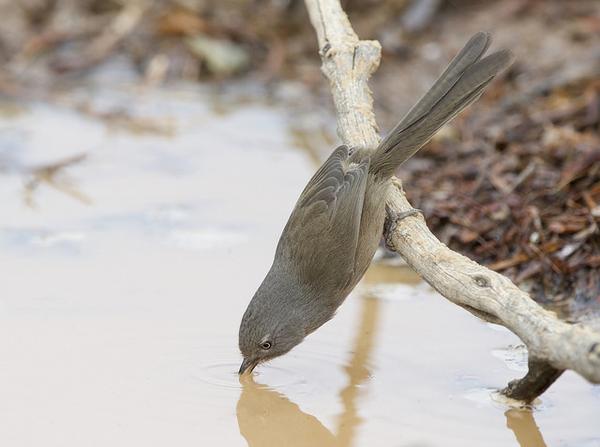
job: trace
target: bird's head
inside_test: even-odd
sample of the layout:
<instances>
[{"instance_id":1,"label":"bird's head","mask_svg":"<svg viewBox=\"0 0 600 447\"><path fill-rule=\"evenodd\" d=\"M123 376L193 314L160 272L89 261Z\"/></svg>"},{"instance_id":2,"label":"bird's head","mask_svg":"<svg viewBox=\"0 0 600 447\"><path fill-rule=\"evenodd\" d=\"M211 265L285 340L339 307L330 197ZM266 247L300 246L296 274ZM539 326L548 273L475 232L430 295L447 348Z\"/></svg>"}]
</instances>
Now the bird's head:
<instances>
[{"instance_id":1,"label":"bird's head","mask_svg":"<svg viewBox=\"0 0 600 447\"><path fill-rule=\"evenodd\" d=\"M251 301L243 316L239 330L239 348L243 357L243 362L238 373L250 372L260 363L283 355L302 342L306 334L303 321L302 314L296 307L296 302L289 294L274 293L268 288L261 286Z\"/></svg>"}]
</instances>

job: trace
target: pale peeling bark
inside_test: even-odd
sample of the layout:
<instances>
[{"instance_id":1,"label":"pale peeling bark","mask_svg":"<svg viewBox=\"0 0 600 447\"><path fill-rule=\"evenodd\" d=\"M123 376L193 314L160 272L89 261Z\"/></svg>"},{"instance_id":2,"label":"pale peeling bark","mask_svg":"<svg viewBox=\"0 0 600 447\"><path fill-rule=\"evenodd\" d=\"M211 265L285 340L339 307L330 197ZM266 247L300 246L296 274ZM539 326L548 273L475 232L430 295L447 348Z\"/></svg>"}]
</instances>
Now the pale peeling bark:
<instances>
[{"instance_id":1,"label":"pale peeling bark","mask_svg":"<svg viewBox=\"0 0 600 447\"><path fill-rule=\"evenodd\" d=\"M571 324L558 319L554 313L545 310L507 278L478 264L446 247L428 229L423 218L417 215L399 221L385 237L389 245L440 294L484 320L503 325L517 335L527 346L530 358L557 371L568 369L575 371L593 383L600 383L600 333L580 324ZM372 97L367 83L370 76L380 64L381 45L375 41L360 41L354 31L338 0L304 0L318 38L323 72L329 80L337 115L339 137L350 147L376 147L379 141L373 110ZM401 184L397 180L397 188L390 198L388 205L392 214L406 212L412 209L402 190ZM518 389L521 396L527 394L527 400L531 399L536 387L532 374L520 387L513 385L512 389ZM541 393L549 386L547 373L544 386L537 387ZM523 393L523 387L531 384L532 393ZM511 395L510 386L504 393ZM551 380L556 379L560 374L556 373Z\"/></svg>"}]
</instances>

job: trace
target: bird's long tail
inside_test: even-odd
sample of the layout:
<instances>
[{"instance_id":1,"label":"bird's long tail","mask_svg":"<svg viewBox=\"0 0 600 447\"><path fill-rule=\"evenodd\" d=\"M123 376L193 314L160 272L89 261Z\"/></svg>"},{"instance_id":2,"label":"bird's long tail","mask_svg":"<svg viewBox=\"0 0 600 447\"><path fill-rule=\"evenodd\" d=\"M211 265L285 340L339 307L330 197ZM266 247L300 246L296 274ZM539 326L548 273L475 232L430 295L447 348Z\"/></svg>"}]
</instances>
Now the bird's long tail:
<instances>
[{"instance_id":1,"label":"bird's long tail","mask_svg":"<svg viewBox=\"0 0 600 447\"><path fill-rule=\"evenodd\" d=\"M441 127L478 98L496 75L511 64L513 57L509 50L501 50L482 58L491 43L491 38L489 34L481 32L474 35L449 65L431 88L382 141L373 154L370 170L374 174L387 177L392 176L397 167L409 158L428 142L437 131Z\"/></svg>"}]
</instances>

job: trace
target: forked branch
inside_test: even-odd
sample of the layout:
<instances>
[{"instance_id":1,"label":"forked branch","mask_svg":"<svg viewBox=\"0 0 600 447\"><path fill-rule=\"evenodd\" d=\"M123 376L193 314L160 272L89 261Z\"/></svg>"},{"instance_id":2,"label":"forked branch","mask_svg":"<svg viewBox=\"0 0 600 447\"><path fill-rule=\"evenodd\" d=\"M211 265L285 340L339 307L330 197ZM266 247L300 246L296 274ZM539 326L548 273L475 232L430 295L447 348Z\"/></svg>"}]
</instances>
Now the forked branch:
<instances>
[{"instance_id":1,"label":"forked branch","mask_svg":"<svg viewBox=\"0 0 600 447\"><path fill-rule=\"evenodd\" d=\"M545 310L507 278L449 249L430 232L420 215L401 220L386 238L396 252L435 289L443 296L482 319L503 325L517 335L527 346L531 364L544 364L553 370L552 381L565 369L574 370L593 383L600 383L600 334L585 326L562 321L553 313ZM317 33L323 73L329 81L336 110L339 136L350 147L376 147L379 140L373 109L373 101L367 82L380 63L381 47L377 41L361 41L355 33L338 0L305 0L312 23ZM403 192L400 182L396 181L396 188L387 204L393 213L402 213L412 209ZM515 388L522 399L531 400L536 393L523 393L523 387L513 386L503 391L510 396ZM547 382L538 389L542 392L549 386L547 374L539 374ZM526 380L533 381L533 375L528 375Z\"/></svg>"}]
</instances>

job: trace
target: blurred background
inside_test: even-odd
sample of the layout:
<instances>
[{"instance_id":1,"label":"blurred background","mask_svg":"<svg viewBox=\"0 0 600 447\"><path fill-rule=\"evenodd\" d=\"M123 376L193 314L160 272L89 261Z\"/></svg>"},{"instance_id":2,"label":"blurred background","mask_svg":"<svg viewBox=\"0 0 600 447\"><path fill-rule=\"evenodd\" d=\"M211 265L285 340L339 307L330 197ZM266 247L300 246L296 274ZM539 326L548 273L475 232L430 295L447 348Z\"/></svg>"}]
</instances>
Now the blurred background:
<instances>
[{"instance_id":1,"label":"blurred background","mask_svg":"<svg viewBox=\"0 0 600 447\"><path fill-rule=\"evenodd\" d=\"M250 445L517 445L598 445L600 433L593 417L600 409L600 393L574 374L566 374L533 410L510 409L489 399L490 392L525 372L526 352L514 336L477 321L442 300L396 259L384 254L336 318L291 354L265 368L259 384L237 383L237 325L242 312L271 261L277 238L300 191L316 167L338 143L330 92L321 72L316 39L302 0L0 0L0 268L4 280L0 300L0 413L6 420L0 439L13 445L91 445L128 443ZM600 303L600 1L588 0L350 0L342 2L359 37L382 42L382 64L370 82L382 135L393 126L431 84L470 36L481 29L493 33L494 46L513 49L517 61L477 102L445 128L398 172L412 205L423 210L430 229L450 247L507 276L565 319L599 324ZM274 425L298 430L273 430Z\"/></svg>"},{"instance_id":2,"label":"blurred background","mask_svg":"<svg viewBox=\"0 0 600 447\"><path fill-rule=\"evenodd\" d=\"M600 215L599 130L600 7L596 1L558 1L513 0L498 2L455 0L372 0L342 2L360 38L380 40L383 47L383 62L372 83L381 130L389 129L434 79L467 37L480 29L493 32L497 46L511 48L517 55L517 63L478 103L437 136L434 143L401 171L411 200L424 211L434 232L451 246L509 276L544 303L575 300L585 306L600 296L600 255L597 224ZM232 85L243 94L288 108L297 144L304 146L318 162L336 142L328 87L320 74L315 39L302 1L175 0L150 2L117 0L24 0L2 2L0 36L0 88L6 113L25 101L59 102L63 93L92 78L104 83L133 82L140 91L180 81L197 84L217 95ZM101 109L83 94L70 105L80 113L114 126L145 132L169 133L169 123L140 118L120 107ZM9 157L4 150L0 162L6 165Z\"/></svg>"}]
</instances>

